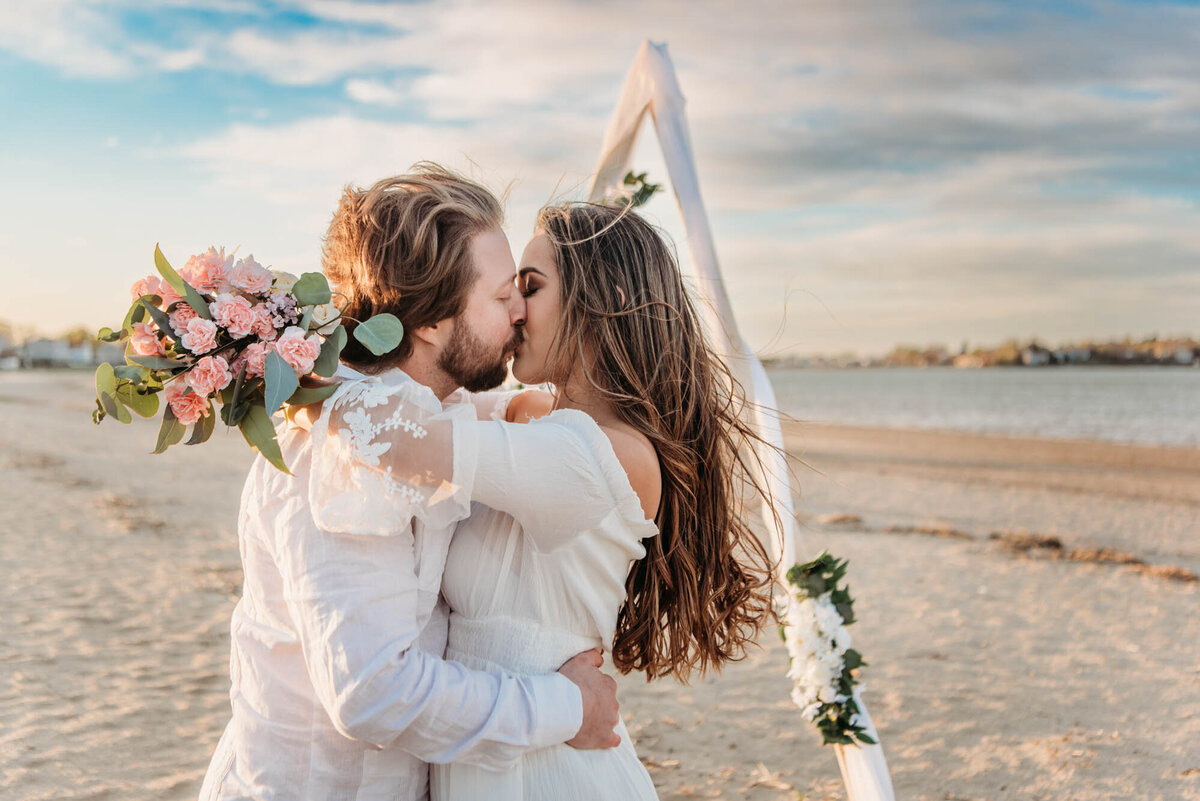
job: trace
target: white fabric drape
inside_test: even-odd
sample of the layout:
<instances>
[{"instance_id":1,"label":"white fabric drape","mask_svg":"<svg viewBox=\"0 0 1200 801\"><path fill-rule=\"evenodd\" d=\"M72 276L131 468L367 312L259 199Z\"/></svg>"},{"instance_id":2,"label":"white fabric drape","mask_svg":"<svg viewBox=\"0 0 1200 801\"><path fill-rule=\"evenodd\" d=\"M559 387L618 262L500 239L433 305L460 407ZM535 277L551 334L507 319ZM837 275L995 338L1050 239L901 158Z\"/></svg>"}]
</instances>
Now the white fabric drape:
<instances>
[{"instance_id":1,"label":"white fabric drape","mask_svg":"<svg viewBox=\"0 0 1200 801\"><path fill-rule=\"evenodd\" d=\"M743 386L754 411L754 423L764 440L782 449L783 441L773 388L762 365L738 333L735 317L722 279L707 215L703 204L684 109L685 102L665 45L646 42L637 54L603 142L601 155L589 192L589 200L601 203L609 192L618 189L631 164L638 131L647 111L652 116L684 225L696 288L708 316L708 329L713 342ZM764 509L771 549L784 571L796 561L798 547L790 481L783 453L764 448L760 453L774 497L780 525L776 528L771 510ZM893 801L894 794L882 746L835 746L849 801ZM861 720L877 742L878 735L860 699ZM782 553L777 553L776 542L782 542Z\"/></svg>"}]
</instances>

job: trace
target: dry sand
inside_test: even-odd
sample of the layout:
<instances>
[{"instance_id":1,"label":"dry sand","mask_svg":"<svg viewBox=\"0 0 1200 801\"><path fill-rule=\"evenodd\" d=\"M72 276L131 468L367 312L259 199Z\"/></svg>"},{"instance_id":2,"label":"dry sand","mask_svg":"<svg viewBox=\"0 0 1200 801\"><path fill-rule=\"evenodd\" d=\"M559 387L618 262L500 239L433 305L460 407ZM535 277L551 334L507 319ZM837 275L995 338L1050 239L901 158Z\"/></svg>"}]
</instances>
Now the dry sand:
<instances>
[{"instance_id":1,"label":"dry sand","mask_svg":"<svg viewBox=\"0 0 1200 801\"><path fill-rule=\"evenodd\" d=\"M1008 439L940 433L806 426L789 430L789 446L809 464L798 468L806 550L848 556L860 620L852 629L868 660L866 699L879 726L900 799L1200 799L1200 585L1188 578L1200 569L1200 450ZM74 373L0 373L0 500L7 522L0 552L0 799L193 799L227 713L228 621L240 582L234 513L249 452L234 431L207 445L151 457L154 423L91 425L90 376ZM843 798L832 752L822 748L787 700L786 655L773 633L748 660L686 687L621 678L623 710L663 798Z\"/></svg>"}]
</instances>

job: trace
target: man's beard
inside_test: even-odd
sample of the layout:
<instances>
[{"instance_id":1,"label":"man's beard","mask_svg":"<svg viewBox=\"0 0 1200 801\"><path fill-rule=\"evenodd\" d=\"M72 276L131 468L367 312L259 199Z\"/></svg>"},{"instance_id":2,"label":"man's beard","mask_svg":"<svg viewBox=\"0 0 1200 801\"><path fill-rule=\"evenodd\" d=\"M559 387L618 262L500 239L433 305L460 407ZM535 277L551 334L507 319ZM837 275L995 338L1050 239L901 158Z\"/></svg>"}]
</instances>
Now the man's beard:
<instances>
[{"instance_id":1,"label":"man's beard","mask_svg":"<svg viewBox=\"0 0 1200 801\"><path fill-rule=\"evenodd\" d=\"M438 367L454 380L456 384L471 392L479 392L489 390L503 383L508 374L507 361L523 340L523 332L515 327L513 335L499 355L491 351L483 341L479 339L463 317L458 317L455 321L454 331L448 344L438 358Z\"/></svg>"}]
</instances>

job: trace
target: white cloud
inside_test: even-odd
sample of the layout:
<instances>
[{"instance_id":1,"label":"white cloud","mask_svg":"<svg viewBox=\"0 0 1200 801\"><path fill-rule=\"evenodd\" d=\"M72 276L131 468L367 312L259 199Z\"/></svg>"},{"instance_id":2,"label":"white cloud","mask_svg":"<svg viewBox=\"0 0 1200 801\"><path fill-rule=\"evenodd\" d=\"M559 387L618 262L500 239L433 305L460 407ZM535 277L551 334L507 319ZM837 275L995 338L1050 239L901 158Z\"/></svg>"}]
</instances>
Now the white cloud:
<instances>
[{"instance_id":1,"label":"white cloud","mask_svg":"<svg viewBox=\"0 0 1200 801\"><path fill-rule=\"evenodd\" d=\"M754 1L673 3L633 0L592 3L492 2L453 0L417 4L298 0L291 7L327 23L298 30L274 28L270 14L236 2L237 29L191 31L170 49L129 36L98 3L57 1L0 7L0 45L73 74L128 75L138 71L200 69L259 76L279 85L334 87L344 108L282 125L240 124L189 144L165 146L160 155L198 166L217 190L270 205L291 231L320 231L344 182L370 182L427 157L469 170L498 189L517 179L510 208L514 240L522 238L534 210L554 194L579 197L630 61L644 37L668 41L685 91L701 177L727 275L752 342L767 342L780 321L780 287L792 287L805 313L788 317L784 333L792 344L855 340L855 348L882 349L903 330L947 332L955 326L997 333L1039 314L1053 324L1195 318L1200 309L1181 295L1200 260L1200 182L1189 164L1200 136L1200 87L1194 79L1200 40L1200 8L1098 4L1091 18L1068 19L1036 5ZM663 196L648 210L678 236L672 200ZM665 178L661 159L643 149L638 167ZM231 4L210 0L204 7L219 10Z\"/></svg>"}]
</instances>

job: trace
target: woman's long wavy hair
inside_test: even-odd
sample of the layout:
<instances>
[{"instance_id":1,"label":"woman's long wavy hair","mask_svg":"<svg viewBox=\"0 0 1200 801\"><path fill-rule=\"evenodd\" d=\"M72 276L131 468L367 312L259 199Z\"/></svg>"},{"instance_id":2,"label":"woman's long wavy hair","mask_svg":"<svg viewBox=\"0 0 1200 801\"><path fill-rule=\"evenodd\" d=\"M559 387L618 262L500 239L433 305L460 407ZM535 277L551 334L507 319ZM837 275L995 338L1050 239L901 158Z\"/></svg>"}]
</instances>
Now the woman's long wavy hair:
<instances>
[{"instance_id":1,"label":"woman's long wavy hair","mask_svg":"<svg viewBox=\"0 0 1200 801\"><path fill-rule=\"evenodd\" d=\"M560 388L576 370L598 395L609 402L622 421L650 439L661 464L662 494L655 520L660 534L644 541L648 555L634 564L626 582L626 600L619 614L611 658L620 671L644 671L648 680L669 675L686 682L692 670L704 671L742 658L765 624L773 619L774 564L747 521L747 503L770 499L753 450L761 440L740 415L746 411L743 390L706 339L672 252L659 232L631 210L587 204L549 206L540 211L537 228L552 241L561 278L561 323L549 356Z\"/></svg>"}]
</instances>

